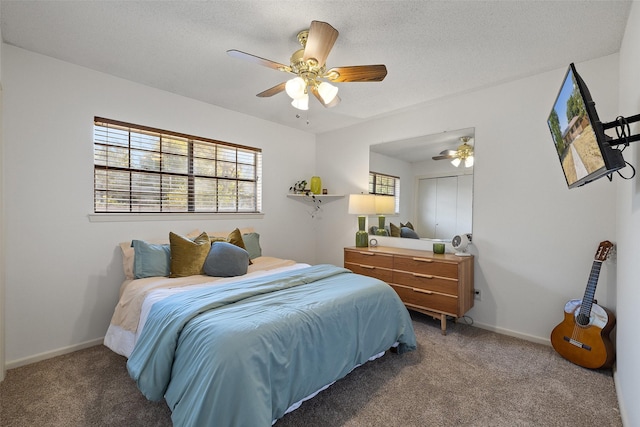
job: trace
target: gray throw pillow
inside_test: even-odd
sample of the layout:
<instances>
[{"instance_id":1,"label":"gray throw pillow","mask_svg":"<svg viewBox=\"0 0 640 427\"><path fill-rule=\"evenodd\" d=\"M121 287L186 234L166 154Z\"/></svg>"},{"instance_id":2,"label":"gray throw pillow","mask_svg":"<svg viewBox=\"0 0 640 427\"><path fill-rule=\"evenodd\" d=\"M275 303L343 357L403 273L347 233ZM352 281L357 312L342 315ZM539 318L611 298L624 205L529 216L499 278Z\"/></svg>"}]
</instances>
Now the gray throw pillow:
<instances>
[{"instance_id":1,"label":"gray throw pillow","mask_svg":"<svg viewBox=\"0 0 640 427\"><path fill-rule=\"evenodd\" d=\"M415 231L408 227L402 227L400 230L400 236L404 238L408 238L419 239L418 235Z\"/></svg>"},{"instance_id":2,"label":"gray throw pillow","mask_svg":"<svg viewBox=\"0 0 640 427\"><path fill-rule=\"evenodd\" d=\"M209 276L220 277L232 277L247 274L249 263L249 254L246 250L227 242L214 242L211 247L203 266L204 273Z\"/></svg>"}]
</instances>

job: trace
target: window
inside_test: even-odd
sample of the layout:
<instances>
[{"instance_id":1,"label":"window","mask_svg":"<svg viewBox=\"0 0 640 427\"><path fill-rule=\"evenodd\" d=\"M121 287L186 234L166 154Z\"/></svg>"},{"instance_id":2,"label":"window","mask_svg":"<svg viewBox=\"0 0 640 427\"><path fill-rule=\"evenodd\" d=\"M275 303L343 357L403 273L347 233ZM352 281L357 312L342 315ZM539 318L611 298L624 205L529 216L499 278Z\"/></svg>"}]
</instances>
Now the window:
<instances>
[{"instance_id":1,"label":"window","mask_svg":"<svg viewBox=\"0 0 640 427\"><path fill-rule=\"evenodd\" d=\"M398 177L370 171L369 176L369 194L395 196L395 212L399 213L400 182L400 178Z\"/></svg>"},{"instance_id":2,"label":"window","mask_svg":"<svg viewBox=\"0 0 640 427\"><path fill-rule=\"evenodd\" d=\"M182 212L205 213L261 213L261 149L248 147L95 117L94 125L94 213L177 213Z\"/></svg>"}]
</instances>

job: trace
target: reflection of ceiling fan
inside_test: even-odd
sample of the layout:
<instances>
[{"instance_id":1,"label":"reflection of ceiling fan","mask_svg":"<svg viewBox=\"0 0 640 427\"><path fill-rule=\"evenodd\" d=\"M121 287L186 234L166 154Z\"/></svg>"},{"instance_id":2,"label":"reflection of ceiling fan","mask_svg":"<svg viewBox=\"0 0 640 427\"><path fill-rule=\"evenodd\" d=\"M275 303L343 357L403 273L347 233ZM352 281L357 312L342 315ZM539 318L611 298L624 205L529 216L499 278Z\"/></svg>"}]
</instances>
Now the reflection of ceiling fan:
<instances>
[{"instance_id":1,"label":"reflection of ceiling fan","mask_svg":"<svg viewBox=\"0 0 640 427\"><path fill-rule=\"evenodd\" d=\"M466 136L459 138L462 143L456 150L445 150L440 153L440 155L432 157L433 160L438 160L451 159L452 164L457 167L464 163L465 168L472 167L474 163L474 152L473 147L469 143L472 139L471 137Z\"/></svg>"},{"instance_id":2,"label":"reflection of ceiling fan","mask_svg":"<svg viewBox=\"0 0 640 427\"><path fill-rule=\"evenodd\" d=\"M297 38L302 48L293 53L290 59L290 65L286 65L236 50L226 51L230 56L246 60L263 66L298 75L290 80L279 84L258 94L257 97L269 97L284 91L293 99L292 104L296 109L308 110L309 91L326 107L333 107L339 103L341 99L337 96L338 88L325 80L338 83L343 82L367 82L382 81L387 74L386 65L371 65L338 67L326 70L325 61L339 34L330 24L319 21L312 21L310 28L299 32Z\"/></svg>"}]
</instances>

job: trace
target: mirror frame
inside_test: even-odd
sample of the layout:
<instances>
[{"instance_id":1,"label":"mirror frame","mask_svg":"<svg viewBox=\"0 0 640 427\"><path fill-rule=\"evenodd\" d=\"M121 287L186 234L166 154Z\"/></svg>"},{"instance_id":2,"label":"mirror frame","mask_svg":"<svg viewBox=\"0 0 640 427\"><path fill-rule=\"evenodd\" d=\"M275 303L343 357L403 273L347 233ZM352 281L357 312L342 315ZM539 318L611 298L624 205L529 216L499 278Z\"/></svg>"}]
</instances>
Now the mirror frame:
<instances>
[{"instance_id":1,"label":"mirror frame","mask_svg":"<svg viewBox=\"0 0 640 427\"><path fill-rule=\"evenodd\" d=\"M372 166L372 154L376 153L382 156L397 158L401 161L412 163L432 162L431 157L436 156L443 150L454 149L461 144L460 138L464 136L472 136L475 148L475 127L446 131L434 134L414 137L382 143L373 144L369 145L369 171L395 175L392 170L382 170ZM403 217L403 206L407 206L406 196L400 199L400 213L392 216L387 216L387 225L391 222L417 221L418 210L417 205L417 188L419 179L466 175L474 175L475 164L472 168L472 173L465 173L464 166L455 167L445 160L437 160L443 162L443 166L432 172L420 171L416 174L412 174L412 179L408 204L411 208L411 215ZM450 242L451 238L447 239L433 239L429 238L411 239L386 236L375 236L380 245L391 246L406 245L410 247L428 245L432 242ZM472 181L471 198L471 228L473 228L474 183ZM422 153L418 162L414 162L407 160L416 158L416 150ZM401 176L401 196L403 188L407 186ZM374 216L369 219L369 225L376 221ZM401 154L398 156L393 154L397 152ZM472 233L472 229L467 232Z\"/></svg>"}]
</instances>

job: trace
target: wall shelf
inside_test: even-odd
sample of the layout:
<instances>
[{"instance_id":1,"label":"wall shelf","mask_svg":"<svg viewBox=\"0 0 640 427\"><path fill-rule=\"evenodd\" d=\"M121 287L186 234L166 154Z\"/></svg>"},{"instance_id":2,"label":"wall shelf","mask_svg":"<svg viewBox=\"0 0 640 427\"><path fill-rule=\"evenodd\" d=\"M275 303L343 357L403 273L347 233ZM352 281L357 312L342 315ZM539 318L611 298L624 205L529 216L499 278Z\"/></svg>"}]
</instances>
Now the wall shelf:
<instances>
[{"instance_id":1,"label":"wall shelf","mask_svg":"<svg viewBox=\"0 0 640 427\"><path fill-rule=\"evenodd\" d=\"M314 203L312 196L315 196L316 199L320 200L321 203L328 203L337 199L344 198L344 195L330 194L319 194L315 195L297 194L287 194L287 197L302 202L310 203Z\"/></svg>"},{"instance_id":2,"label":"wall shelf","mask_svg":"<svg viewBox=\"0 0 640 427\"><path fill-rule=\"evenodd\" d=\"M344 197L344 195L320 194L287 194L288 198L298 201L311 206L311 210L307 212L314 218L318 215L321 210L321 205L323 205L330 202Z\"/></svg>"}]
</instances>

